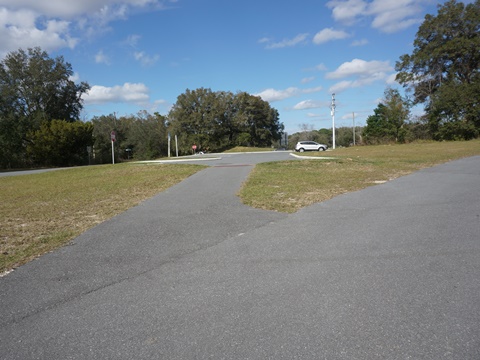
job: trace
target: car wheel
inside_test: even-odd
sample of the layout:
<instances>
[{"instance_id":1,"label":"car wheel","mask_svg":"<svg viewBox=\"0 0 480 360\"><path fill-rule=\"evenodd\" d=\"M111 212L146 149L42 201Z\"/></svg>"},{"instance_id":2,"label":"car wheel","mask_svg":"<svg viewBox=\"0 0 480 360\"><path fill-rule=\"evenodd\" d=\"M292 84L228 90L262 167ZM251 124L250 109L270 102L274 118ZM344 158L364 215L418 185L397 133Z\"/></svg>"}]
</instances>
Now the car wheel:
<instances>
[{"instance_id":1,"label":"car wheel","mask_svg":"<svg viewBox=\"0 0 480 360\"><path fill-rule=\"evenodd\" d=\"M325 148L323 147L319 147L318 151L325 151Z\"/></svg>"},{"instance_id":2,"label":"car wheel","mask_svg":"<svg viewBox=\"0 0 480 360\"><path fill-rule=\"evenodd\" d=\"M300 147L299 152L304 152L305 151L302 147L301 149Z\"/></svg>"}]
</instances>

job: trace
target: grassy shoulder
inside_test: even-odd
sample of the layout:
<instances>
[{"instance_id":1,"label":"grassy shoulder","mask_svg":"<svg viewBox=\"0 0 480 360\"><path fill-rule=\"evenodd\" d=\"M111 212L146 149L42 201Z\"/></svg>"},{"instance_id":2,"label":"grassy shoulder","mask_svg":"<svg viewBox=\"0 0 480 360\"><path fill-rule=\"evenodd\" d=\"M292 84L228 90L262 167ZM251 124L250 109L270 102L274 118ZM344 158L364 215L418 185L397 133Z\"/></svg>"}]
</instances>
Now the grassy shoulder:
<instances>
[{"instance_id":1,"label":"grassy shoulder","mask_svg":"<svg viewBox=\"0 0 480 360\"><path fill-rule=\"evenodd\" d=\"M464 142L435 142L398 145L372 146L363 146L347 148L341 148L322 153L314 152L302 153L302 156L312 157L312 160L299 161L295 160L278 163L268 163L258 164L254 169L238 194L244 203L250 206L263 209L292 213L302 208L315 203L327 200L341 194L358 190L408 174L420 169L432 166L468 156L480 155L480 140ZM318 157L330 157L330 159L315 159Z\"/></svg>"},{"instance_id":2,"label":"grassy shoulder","mask_svg":"<svg viewBox=\"0 0 480 360\"><path fill-rule=\"evenodd\" d=\"M0 178L0 273L24 263L38 256L61 246L88 229L130 208L179 182L203 168L203 166L180 164L173 165L159 164L152 165L126 164L116 164L68 169L32 175L25 175Z\"/></svg>"},{"instance_id":3,"label":"grassy shoulder","mask_svg":"<svg viewBox=\"0 0 480 360\"><path fill-rule=\"evenodd\" d=\"M274 149L270 147L268 148L250 147L246 147L238 146L231 149L225 151L225 153L229 153L248 152L263 152L270 151L274 150Z\"/></svg>"}]
</instances>

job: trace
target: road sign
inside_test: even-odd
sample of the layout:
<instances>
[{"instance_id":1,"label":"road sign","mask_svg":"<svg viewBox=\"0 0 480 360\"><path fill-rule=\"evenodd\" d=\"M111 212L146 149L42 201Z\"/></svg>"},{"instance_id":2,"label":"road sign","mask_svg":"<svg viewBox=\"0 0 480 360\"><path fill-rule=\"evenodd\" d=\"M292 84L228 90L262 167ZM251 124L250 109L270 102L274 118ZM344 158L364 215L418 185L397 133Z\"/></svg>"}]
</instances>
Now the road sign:
<instances>
[{"instance_id":1,"label":"road sign","mask_svg":"<svg viewBox=\"0 0 480 360\"><path fill-rule=\"evenodd\" d=\"M112 142L116 141L116 135L115 131L112 131L111 134L111 140Z\"/></svg>"}]
</instances>

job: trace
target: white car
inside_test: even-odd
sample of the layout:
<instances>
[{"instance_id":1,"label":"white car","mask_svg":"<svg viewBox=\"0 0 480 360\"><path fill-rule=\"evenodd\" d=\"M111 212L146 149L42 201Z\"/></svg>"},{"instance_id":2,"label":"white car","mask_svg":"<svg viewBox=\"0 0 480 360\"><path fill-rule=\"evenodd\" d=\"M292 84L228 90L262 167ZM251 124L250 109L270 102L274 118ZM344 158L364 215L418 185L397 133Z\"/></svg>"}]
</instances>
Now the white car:
<instances>
[{"instance_id":1,"label":"white car","mask_svg":"<svg viewBox=\"0 0 480 360\"><path fill-rule=\"evenodd\" d=\"M326 145L317 143L313 141L301 141L297 143L295 147L295 151L299 152L310 151L324 151L329 147Z\"/></svg>"}]
</instances>

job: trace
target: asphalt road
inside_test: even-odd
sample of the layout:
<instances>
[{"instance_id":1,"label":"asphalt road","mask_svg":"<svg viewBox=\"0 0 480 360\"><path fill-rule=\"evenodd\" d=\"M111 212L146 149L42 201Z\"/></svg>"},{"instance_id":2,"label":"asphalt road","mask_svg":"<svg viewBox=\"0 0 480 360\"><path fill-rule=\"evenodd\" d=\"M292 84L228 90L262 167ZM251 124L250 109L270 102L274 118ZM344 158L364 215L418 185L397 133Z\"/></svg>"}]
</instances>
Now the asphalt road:
<instances>
[{"instance_id":1,"label":"asphalt road","mask_svg":"<svg viewBox=\"0 0 480 360\"><path fill-rule=\"evenodd\" d=\"M132 209L84 233L70 245L19 268L0 280L0 359L472 359L480 359L480 157L474 157L423 170L411 175L311 206L291 215L252 209L241 204L235 194L256 161L269 155L263 154L251 160L242 154L209 161L212 166ZM271 153L278 161L285 153Z\"/></svg>"}]
</instances>

